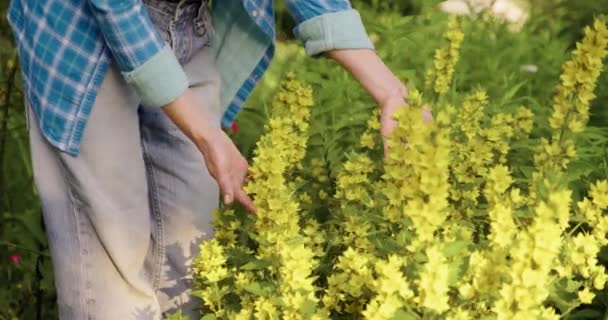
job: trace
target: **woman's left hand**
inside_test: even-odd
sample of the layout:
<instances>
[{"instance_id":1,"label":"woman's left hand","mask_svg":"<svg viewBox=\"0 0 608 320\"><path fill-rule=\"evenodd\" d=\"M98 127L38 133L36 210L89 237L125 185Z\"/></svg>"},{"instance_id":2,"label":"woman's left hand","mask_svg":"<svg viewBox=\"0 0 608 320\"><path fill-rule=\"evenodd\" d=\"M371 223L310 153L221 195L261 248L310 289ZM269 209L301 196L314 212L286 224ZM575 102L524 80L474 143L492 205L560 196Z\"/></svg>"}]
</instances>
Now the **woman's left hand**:
<instances>
[{"instance_id":1,"label":"woman's left hand","mask_svg":"<svg viewBox=\"0 0 608 320\"><path fill-rule=\"evenodd\" d=\"M396 128L397 124L393 117L394 113L400 108L407 107L406 100L408 93L406 88L384 63L374 51L369 49L345 49L328 51L328 55L335 60L343 67L350 72L376 101L381 109L381 133L384 139L385 155L387 154L386 139L392 132ZM425 110L424 117L427 121L432 121L432 117L429 110Z\"/></svg>"},{"instance_id":2,"label":"woman's left hand","mask_svg":"<svg viewBox=\"0 0 608 320\"><path fill-rule=\"evenodd\" d=\"M384 143L384 153L386 157L388 151L387 144L387 139L397 126L397 122L394 118L394 114L401 108L407 107L406 101L408 94L407 88L403 85L401 85L400 89L395 91L396 92L382 101L377 101L381 109L381 133ZM432 115L428 108L424 108L423 113L423 119L428 122L434 121Z\"/></svg>"}]
</instances>

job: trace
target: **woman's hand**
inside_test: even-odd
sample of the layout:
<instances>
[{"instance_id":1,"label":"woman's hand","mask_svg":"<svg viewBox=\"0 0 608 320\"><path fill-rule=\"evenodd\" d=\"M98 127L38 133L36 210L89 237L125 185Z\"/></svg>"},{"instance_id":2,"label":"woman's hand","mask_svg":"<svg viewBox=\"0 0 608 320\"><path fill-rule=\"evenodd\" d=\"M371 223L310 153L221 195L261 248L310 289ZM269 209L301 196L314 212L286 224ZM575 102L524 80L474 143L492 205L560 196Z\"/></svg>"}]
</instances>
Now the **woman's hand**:
<instances>
[{"instance_id":1,"label":"woman's hand","mask_svg":"<svg viewBox=\"0 0 608 320\"><path fill-rule=\"evenodd\" d=\"M373 50L367 49L330 50L327 54L353 75L376 101L381 109L381 133L384 139L384 144L385 156L387 153L387 145L386 140L398 124L393 118L396 111L400 108L407 107L406 100L408 93L406 88L401 82L382 61ZM432 121L432 117L429 110L425 108L424 119L428 121Z\"/></svg>"},{"instance_id":2,"label":"woman's hand","mask_svg":"<svg viewBox=\"0 0 608 320\"><path fill-rule=\"evenodd\" d=\"M394 114L401 108L407 107L406 101L407 95L407 89L402 85L402 89L397 92L383 101L378 102L381 111L380 116L380 121L381 127L380 132L382 136L384 144L384 152L385 158L388 154L388 145L387 141L391 133L394 131L398 124L394 118Z\"/></svg>"},{"instance_id":3,"label":"woman's hand","mask_svg":"<svg viewBox=\"0 0 608 320\"><path fill-rule=\"evenodd\" d=\"M256 210L251 199L242 187L246 180L248 173L248 164L246 160L240 153L229 137L220 128L211 130L203 137L196 139L195 143L203 155L210 175L216 180L223 195L225 204L229 204L236 200L241 204L250 212L255 213Z\"/></svg>"},{"instance_id":4,"label":"woman's hand","mask_svg":"<svg viewBox=\"0 0 608 320\"><path fill-rule=\"evenodd\" d=\"M248 163L227 135L223 132L219 126L210 123L209 119L190 90L186 90L180 97L173 102L163 107L165 112L182 132L192 140L204 157L208 172L217 182L226 204L230 204L235 200L251 213L255 213L256 209L251 199L242 188L248 174Z\"/></svg>"},{"instance_id":5,"label":"woman's hand","mask_svg":"<svg viewBox=\"0 0 608 320\"><path fill-rule=\"evenodd\" d=\"M394 115L397 110L401 108L407 107L406 101L408 94L408 92L405 86L401 84L399 89L389 96L383 101L378 102L381 109L381 116L380 120L381 124L381 132L384 142L384 152L386 157L388 151L387 146L387 140L390 135L398 125L396 120L394 120ZM433 121L432 114L428 108L423 108L423 120L429 122Z\"/></svg>"}]
</instances>

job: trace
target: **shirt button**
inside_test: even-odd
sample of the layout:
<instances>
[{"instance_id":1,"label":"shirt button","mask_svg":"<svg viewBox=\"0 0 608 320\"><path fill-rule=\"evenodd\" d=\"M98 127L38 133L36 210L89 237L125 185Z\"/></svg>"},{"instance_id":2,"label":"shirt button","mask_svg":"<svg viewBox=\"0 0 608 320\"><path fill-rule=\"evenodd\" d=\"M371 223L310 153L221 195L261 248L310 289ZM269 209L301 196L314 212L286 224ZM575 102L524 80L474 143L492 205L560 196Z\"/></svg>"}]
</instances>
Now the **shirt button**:
<instances>
[{"instance_id":1,"label":"shirt button","mask_svg":"<svg viewBox=\"0 0 608 320\"><path fill-rule=\"evenodd\" d=\"M253 17L257 17L258 15L258 10L253 10L252 15Z\"/></svg>"}]
</instances>

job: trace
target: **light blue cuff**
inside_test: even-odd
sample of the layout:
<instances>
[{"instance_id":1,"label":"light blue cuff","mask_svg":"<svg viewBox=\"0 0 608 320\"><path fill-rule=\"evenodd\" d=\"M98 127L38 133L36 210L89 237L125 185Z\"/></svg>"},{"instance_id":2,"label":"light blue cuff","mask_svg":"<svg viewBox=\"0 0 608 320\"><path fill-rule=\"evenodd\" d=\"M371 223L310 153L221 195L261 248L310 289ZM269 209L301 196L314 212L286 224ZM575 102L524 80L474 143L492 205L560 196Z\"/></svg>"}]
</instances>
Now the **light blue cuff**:
<instances>
[{"instance_id":1,"label":"light blue cuff","mask_svg":"<svg viewBox=\"0 0 608 320\"><path fill-rule=\"evenodd\" d=\"M339 49L374 49L373 45L368 36L359 14L356 10L351 9L342 11L324 14L310 19L303 22L295 28L294 32L299 39L303 42L307 54L313 56L330 50Z\"/></svg>"},{"instance_id":2,"label":"light blue cuff","mask_svg":"<svg viewBox=\"0 0 608 320\"><path fill-rule=\"evenodd\" d=\"M188 88L189 84L187 76L171 48L167 44L164 48L143 64L132 71L122 73L127 82L132 86L141 99L141 104L145 106L154 107L161 107L177 99Z\"/></svg>"}]
</instances>

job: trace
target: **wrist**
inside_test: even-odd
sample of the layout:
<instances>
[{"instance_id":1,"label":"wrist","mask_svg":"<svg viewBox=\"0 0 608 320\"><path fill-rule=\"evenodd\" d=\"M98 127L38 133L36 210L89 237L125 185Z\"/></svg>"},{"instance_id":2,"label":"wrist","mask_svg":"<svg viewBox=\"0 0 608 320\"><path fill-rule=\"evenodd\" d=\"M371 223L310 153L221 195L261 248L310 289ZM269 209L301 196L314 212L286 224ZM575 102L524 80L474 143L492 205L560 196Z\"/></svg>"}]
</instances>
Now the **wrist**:
<instances>
[{"instance_id":1,"label":"wrist","mask_svg":"<svg viewBox=\"0 0 608 320\"><path fill-rule=\"evenodd\" d=\"M382 110L387 107L391 107L395 105L405 105L405 100L408 96L408 92L407 89L400 81L396 80L397 81L383 88L375 98L379 105Z\"/></svg>"}]
</instances>

